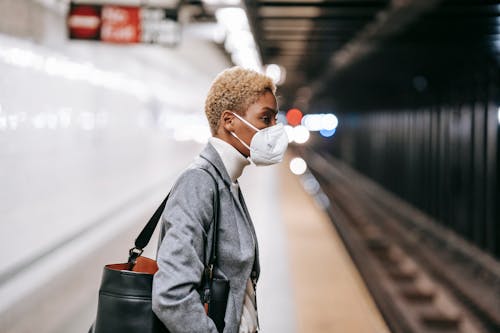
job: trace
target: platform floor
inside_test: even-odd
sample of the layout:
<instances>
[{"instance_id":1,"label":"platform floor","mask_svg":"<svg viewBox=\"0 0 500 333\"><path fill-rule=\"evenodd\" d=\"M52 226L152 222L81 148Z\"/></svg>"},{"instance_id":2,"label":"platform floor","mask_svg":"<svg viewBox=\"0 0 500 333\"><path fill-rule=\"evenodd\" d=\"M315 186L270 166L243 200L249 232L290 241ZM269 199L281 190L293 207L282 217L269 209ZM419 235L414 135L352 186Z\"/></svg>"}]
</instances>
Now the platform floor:
<instances>
[{"instance_id":1,"label":"platform floor","mask_svg":"<svg viewBox=\"0 0 500 333\"><path fill-rule=\"evenodd\" d=\"M303 189L298 176L293 175L288 168L288 160L278 166L266 167L248 167L239 181L255 225L259 241L261 258L261 275L257 291L260 323L262 333L385 333L389 331L340 239L326 214L310 195ZM73 318L52 333L85 333L96 311L96 295L91 295L78 311ZM149 256L154 255L149 248Z\"/></svg>"},{"instance_id":2,"label":"platform floor","mask_svg":"<svg viewBox=\"0 0 500 333\"><path fill-rule=\"evenodd\" d=\"M319 333L335 332L344 333L385 333L389 331L362 279L334 227L326 214L311 196L305 192L298 178L286 169L288 163L282 165L283 170L279 173L280 185L280 206L283 218L287 241L287 251L291 265L292 286L296 313L297 332L302 333L310 332Z\"/></svg>"}]
</instances>

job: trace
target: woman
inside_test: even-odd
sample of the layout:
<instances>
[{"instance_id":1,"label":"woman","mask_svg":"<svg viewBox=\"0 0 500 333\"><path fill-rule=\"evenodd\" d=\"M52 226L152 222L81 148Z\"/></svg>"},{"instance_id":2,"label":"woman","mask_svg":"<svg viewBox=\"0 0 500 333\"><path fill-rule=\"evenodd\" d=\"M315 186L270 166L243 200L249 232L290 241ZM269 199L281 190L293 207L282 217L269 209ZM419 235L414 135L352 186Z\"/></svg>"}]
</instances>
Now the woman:
<instances>
[{"instance_id":1,"label":"woman","mask_svg":"<svg viewBox=\"0 0 500 333\"><path fill-rule=\"evenodd\" d=\"M251 333L259 331L255 294L255 288L260 272L256 234L237 181L245 166L252 162L256 165L270 165L281 161L288 143L282 124L276 124L277 106L275 94L276 87L269 77L247 69L234 67L220 73L211 85L205 104L205 111L212 133L209 143L195 160L180 176L173 187L163 215L157 259L159 269L153 280L153 311L172 333L183 332L217 333L216 324L206 315L198 291L203 273L205 240L212 220L214 181L203 169L207 170L216 178L220 201L220 215L218 235L218 267L231 283L225 316L224 333Z\"/></svg>"}]
</instances>

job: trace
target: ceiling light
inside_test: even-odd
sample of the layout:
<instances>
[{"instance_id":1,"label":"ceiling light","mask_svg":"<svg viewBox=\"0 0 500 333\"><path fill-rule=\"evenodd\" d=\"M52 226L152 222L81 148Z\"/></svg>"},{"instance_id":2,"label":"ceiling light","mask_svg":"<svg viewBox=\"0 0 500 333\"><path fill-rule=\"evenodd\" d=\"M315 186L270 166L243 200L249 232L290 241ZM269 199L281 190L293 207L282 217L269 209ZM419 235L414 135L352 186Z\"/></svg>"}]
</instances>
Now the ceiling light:
<instances>
[{"instance_id":1,"label":"ceiling light","mask_svg":"<svg viewBox=\"0 0 500 333\"><path fill-rule=\"evenodd\" d=\"M216 10L215 15L218 22L225 27L228 31L245 30L249 31L248 19L245 11L241 8L222 8Z\"/></svg>"},{"instance_id":2,"label":"ceiling light","mask_svg":"<svg viewBox=\"0 0 500 333\"><path fill-rule=\"evenodd\" d=\"M223 6L237 6L241 5L241 1L239 0L202 0L203 4L205 4L208 6L216 7Z\"/></svg>"}]
</instances>

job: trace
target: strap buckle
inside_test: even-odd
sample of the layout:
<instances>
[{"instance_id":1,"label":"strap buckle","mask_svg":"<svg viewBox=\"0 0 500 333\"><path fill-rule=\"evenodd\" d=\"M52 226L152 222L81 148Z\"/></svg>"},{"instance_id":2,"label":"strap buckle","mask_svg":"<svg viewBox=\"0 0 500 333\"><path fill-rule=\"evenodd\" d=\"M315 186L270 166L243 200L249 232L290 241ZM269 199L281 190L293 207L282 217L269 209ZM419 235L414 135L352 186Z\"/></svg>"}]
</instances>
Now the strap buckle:
<instances>
[{"instance_id":1,"label":"strap buckle","mask_svg":"<svg viewBox=\"0 0 500 333\"><path fill-rule=\"evenodd\" d=\"M206 267L205 272L209 279L210 280L212 280L213 276L213 269L214 265L212 264L210 264L210 265Z\"/></svg>"},{"instance_id":2,"label":"strap buckle","mask_svg":"<svg viewBox=\"0 0 500 333\"><path fill-rule=\"evenodd\" d=\"M128 262L130 271L133 267L134 267L137 259L143 252L143 249L138 248L134 246L134 247L129 250L129 257Z\"/></svg>"}]
</instances>

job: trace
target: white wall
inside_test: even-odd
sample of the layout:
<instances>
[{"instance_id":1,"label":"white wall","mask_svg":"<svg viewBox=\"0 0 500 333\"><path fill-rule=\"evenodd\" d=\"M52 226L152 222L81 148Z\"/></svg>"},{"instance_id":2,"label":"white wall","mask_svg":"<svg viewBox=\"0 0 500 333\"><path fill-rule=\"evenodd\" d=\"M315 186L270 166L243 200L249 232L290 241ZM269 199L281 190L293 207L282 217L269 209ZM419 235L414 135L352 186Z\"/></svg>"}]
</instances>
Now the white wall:
<instances>
[{"instance_id":1,"label":"white wall","mask_svg":"<svg viewBox=\"0 0 500 333\"><path fill-rule=\"evenodd\" d=\"M15 308L26 297L32 297L55 272L46 272L56 259L57 251L65 248L64 257L83 255L91 251L79 252L70 248L112 219L115 214L143 201L145 212L149 211L168 189L173 178L192 159L209 133L203 113L204 96L215 74L229 65L220 51L213 44L185 35L179 48L169 49L151 45L121 46L65 40L64 16L35 2L24 0L0 0L0 213L0 252L5 253L0 268L0 326L3 332L29 332L33 326L16 326L16 317L23 314ZM117 235L129 225L116 223L114 228L106 231ZM30 274L30 268L37 265L43 277ZM45 328L39 326L37 332L49 332L51 323ZM14 292L21 282L24 292ZM132 225L141 225L143 221L134 221Z\"/></svg>"}]
</instances>

